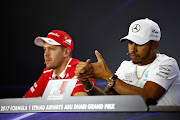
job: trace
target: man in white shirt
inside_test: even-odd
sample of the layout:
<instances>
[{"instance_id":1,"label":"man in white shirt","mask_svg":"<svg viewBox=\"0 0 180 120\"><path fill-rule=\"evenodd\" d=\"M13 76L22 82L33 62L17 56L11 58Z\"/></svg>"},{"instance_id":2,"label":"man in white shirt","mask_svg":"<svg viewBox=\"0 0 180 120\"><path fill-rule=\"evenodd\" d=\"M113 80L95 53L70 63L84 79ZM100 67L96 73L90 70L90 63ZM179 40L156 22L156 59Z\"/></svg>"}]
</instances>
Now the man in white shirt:
<instances>
[{"instance_id":1,"label":"man in white shirt","mask_svg":"<svg viewBox=\"0 0 180 120\"><path fill-rule=\"evenodd\" d=\"M180 77L179 68L177 63L175 59L167 56L163 54L157 54L156 51L159 45L159 41L161 36L160 28L159 28L158 24L151 20L146 18L147 19L142 19L134 21L130 26L128 35L119 40L121 41L128 40L129 42L128 44L129 54L131 58L131 61L123 61L118 69L114 75L108 68L100 53L96 50L95 52L98 62L92 64L89 59L85 62L80 62L77 66L75 72L79 80L84 81L89 85L87 86L92 86L89 92L93 94L97 93L97 96L99 93L104 94L108 94L112 93L111 90L113 90L119 94L124 95L141 95L146 102L149 98L157 101L157 105L176 105L180 106ZM87 78L91 77L102 79L107 81L107 86L104 91L100 91L95 87L91 84ZM84 83L84 87L86 86Z\"/></svg>"}]
</instances>

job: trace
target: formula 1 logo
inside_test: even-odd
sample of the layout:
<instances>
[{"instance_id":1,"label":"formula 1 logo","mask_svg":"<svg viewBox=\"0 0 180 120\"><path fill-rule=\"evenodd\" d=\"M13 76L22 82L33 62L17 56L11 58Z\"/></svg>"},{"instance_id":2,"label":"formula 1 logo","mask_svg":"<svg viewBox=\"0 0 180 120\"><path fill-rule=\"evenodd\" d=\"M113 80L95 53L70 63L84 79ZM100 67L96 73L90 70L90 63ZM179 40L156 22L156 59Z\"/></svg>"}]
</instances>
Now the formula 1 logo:
<instances>
[{"instance_id":1,"label":"formula 1 logo","mask_svg":"<svg viewBox=\"0 0 180 120\"><path fill-rule=\"evenodd\" d=\"M59 90L60 90L60 94L64 94L64 92L66 88L68 81L63 81L63 82Z\"/></svg>"},{"instance_id":2,"label":"formula 1 logo","mask_svg":"<svg viewBox=\"0 0 180 120\"><path fill-rule=\"evenodd\" d=\"M67 87L68 81L63 81L60 87L58 84L54 84L49 94L48 99L49 100L58 100L63 99L64 95L64 93Z\"/></svg>"},{"instance_id":3,"label":"formula 1 logo","mask_svg":"<svg viewBox=\"0 0 180 120\"><path fill-rule=\"evenodd\" d=\"M42 97L47 99L48 100L61 100L65 98L63 97L67 97L71 96L73 90L77 82L77 79L58 79L56 80L51 80L49 81L45 90Z\"/></svg>"},{"instance_id":4,"label":"formula 1 logo","mask_svg":"<svg viewBox=\"0 0 180 120\"><path fill-rule=\"evenodd\" d=\"M58 94L63 94L66 88L68 82L67 81L63 81L61 86L60 87L59 89L58 87L55 83L50 92L51 95L55 94L60 95ZM60 92L57 92L58 91Z\"/></svg>"}]
</instances>

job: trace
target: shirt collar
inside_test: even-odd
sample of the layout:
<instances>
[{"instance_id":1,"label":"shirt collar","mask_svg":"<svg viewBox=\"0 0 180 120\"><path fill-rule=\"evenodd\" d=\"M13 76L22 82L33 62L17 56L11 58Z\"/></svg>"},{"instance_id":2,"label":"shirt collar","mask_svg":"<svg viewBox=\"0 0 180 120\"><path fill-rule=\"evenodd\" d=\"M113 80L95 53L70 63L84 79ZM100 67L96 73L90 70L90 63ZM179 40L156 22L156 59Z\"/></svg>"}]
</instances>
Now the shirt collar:
<instances>
[{"instance_id":1,"label":"shirt collar","mask_svg":"<svg viewBox=\"0 0 180 120\"><path fill-rule=\"evenodd\" d=\"M63 79L65 77L67 68L72 66L68 64L71 62L72 58L70 58L65 68L61 73L58 78L58 79L62 78ZM56 78L56 75L53 71L52 78Z\"/></svg>"}]
</instances>

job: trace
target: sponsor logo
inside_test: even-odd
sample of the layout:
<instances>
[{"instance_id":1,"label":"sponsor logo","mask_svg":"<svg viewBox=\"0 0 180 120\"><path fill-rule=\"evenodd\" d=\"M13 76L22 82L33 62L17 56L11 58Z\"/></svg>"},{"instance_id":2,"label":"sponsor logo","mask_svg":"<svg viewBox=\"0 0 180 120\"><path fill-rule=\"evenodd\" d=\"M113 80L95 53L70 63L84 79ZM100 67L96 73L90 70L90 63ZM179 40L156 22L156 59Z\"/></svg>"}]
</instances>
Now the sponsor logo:
<instances>
[{"instance_id":1,"label":"sponsor logo","mask_svg":"<svg viewBox=\"0 0 180 120\"><path fill-rule=\"evenodd\" d=\"M67 36L64 36L64 41L66 44L71 45L71 39L67 39Z\"/></svg>"},{"instance_id":2,"label":"sponsor logo","mask_svg":"<svg viewBox=\"0 0 180 120\"><path fill-rule=\"evenodd\" d=\"M171 69L169 69L173 67L170 65L160 65L159 68L159 70L171 71Z\"/></svg>"},{"instance_id":3,"label":"sponsor logo","mask_svg":"<svg viewBox=\"0 0 180 120\"><path fill-rule=\"evenodd\" d=\"M132 73L129 73L125 75L126 80L127 79L130 79L132 77Z\"/></svg>"},{"instance_id":4,"label":"sponsor logo","mask_svg":"<svg viewBox=\"0 0 180 120\"><path fill-rule=\"evenodd\" d=\"M52 40L48 40L48 42L52 43Z\"/></svg>"},{"instance_id":5,"label":"sponsor logo","mask_svg":"<svg viewBox=\"0 0 180 120\"><path fill-rule=\"evenodd\" d=\"M152 30L152 33L158 34L158 31L154 30Z\"/></svg>"},{"instance_id":6,"label":"sponsor logo","mask_svg":"<svg viewBox=\"0 0 180 120\"><path fill-rule=\"evenodd\" d=\"M145 77L146 78L148 78L149 69L147 72L146 70Z\"/></svg>"},{"instance_id":7,"label":"sponsor logo","mask_svg":"<svg viewBox=\"0 0 180 120\"><path fill-rule=\"evenodd\" d=\"M122 79L124 82L128 82L132 83L132 80L128 80Z\"/></svg>"},{"instance_id":8,"label":"sponsor logo","mask_svg":"<svg viewBox=\"0 0 180 120\"><path fill-rule=\"evenodd\" d=\"M72 40L68 39L63 42L68 43L66 44L71 45L71 41Z\"/></svg>"},{"instance_id":9,"label":"sponsor logo","mask_svg":"<svg viewBox=\"0 0 180 120\"><path fill-rule=\"evenodd\" d=\"M47 100L60 100L64 98L64 94L65 90L67 87L68 81L63 81L59 89L59 85L58 84L54 84L48 96Z\"/></svg>"},{"instance_id":10,"label":"sponsor logo","mask_svg":"<svg viewBox=\"0 0 180 120\"><path fill-rule=\"evenodd\" d=\"M37 86L36 81L34 84L30 89L32 93L34 92L36 87L38 87L38 84Z\"/></svg>"},{"instance_id":11,"label":"sponsor logo","mask_svg":"<svg viewBox=\"0 0 180 120\"><path fill-rule=\"evenodd\" d=\"M132 32L136 33L136 32L140 31L141 27L139 24L135 24L132 28Z\"/></svg>"},{"instance_id":12,"label":"sponsor logo","mask_svg":"<svg viewBox=\"0 0 180 120\"><path fill-rule=\"evenodd\" d=\"M56 33L51 32L47 35L53 35L57 37L60 37L60 35Z\"/></svg>"},{"instance_id":13,"label":"sponsor logo","mask_svg":"<svg viewBox=\"0 0 180 120\"><path fill-rule=\"evenodd\" d=\"M170 65L160 65L159 67L159 71L154 75L156 75L164 79L168 79L169 72L171 71L172 66Z\"/></svg>"},{"instance_id":14,"label":"sponsor logo","mask_svg":"<svg viewBox=\"0 0 180 120\"><path fill-rule=\"evenodd\" d=\"M168 76L158 73L156 73L156 75L162 78L167 79L168 79Z\"/></svg>"}]
</instances>

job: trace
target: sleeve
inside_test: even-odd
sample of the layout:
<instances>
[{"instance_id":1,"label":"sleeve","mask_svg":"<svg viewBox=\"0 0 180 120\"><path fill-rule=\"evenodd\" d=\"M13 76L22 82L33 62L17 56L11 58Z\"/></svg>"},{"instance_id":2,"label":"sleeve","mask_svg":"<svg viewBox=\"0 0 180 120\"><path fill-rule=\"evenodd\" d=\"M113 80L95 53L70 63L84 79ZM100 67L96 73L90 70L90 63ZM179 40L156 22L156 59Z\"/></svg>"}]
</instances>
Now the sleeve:
<instances>
[{"instance_id":1,"label":"sleeve","mask_svg":"<svg viewBox=\"0 0 180 120\"><path fill-rule=\"evenodd\" d=\"M174 81L179 77L179 70L178 65L176 61L177 60L167 60L169 61L165 61L160 64L157 65L152 72L151 76L149 76L148 81L151 81L156 83L163 87L164 89L168 90L168 89L171 85L173 82Z\"/></svg>"},{"instance_id":2,"label":"sleeve","mask_svg":"<svg viewBox=\"0 0 180 120\"><path fill-rule=\"evenodd\" d=\"M124 74L125 70L124 72L124 67L127 67L126 61L123 61L120 65L116 72L115 71L115 75L117 75L119 79L123 80L121 79L124 79L122 77L125 73Z\"/></svg>"},{"instance_id":3,"label":"sleeve","mask_svg":"<svg viewBox=\"0 0 180 120\"><path fill-rule=\"evenodd\" d=\"M84 87L79 80L78 80L74 89L71 95L72 97L75 93L80 92L85 92ZM93 78L90 78L88 79L94 83L94 86L98 87L98 86Z\"/></svg>"},{"instance_id":4,"label":"sleeve","mask_svg":"<svg viewBox=\"0 0 180 120\"><path fill-rule=\"evenodd\" d=\"M42 96L45 89L43 79L44 81L43 73L39 78L27 92L24 96L25 98L34 97L38 97Z\"/></svg>"}]
</instances>

